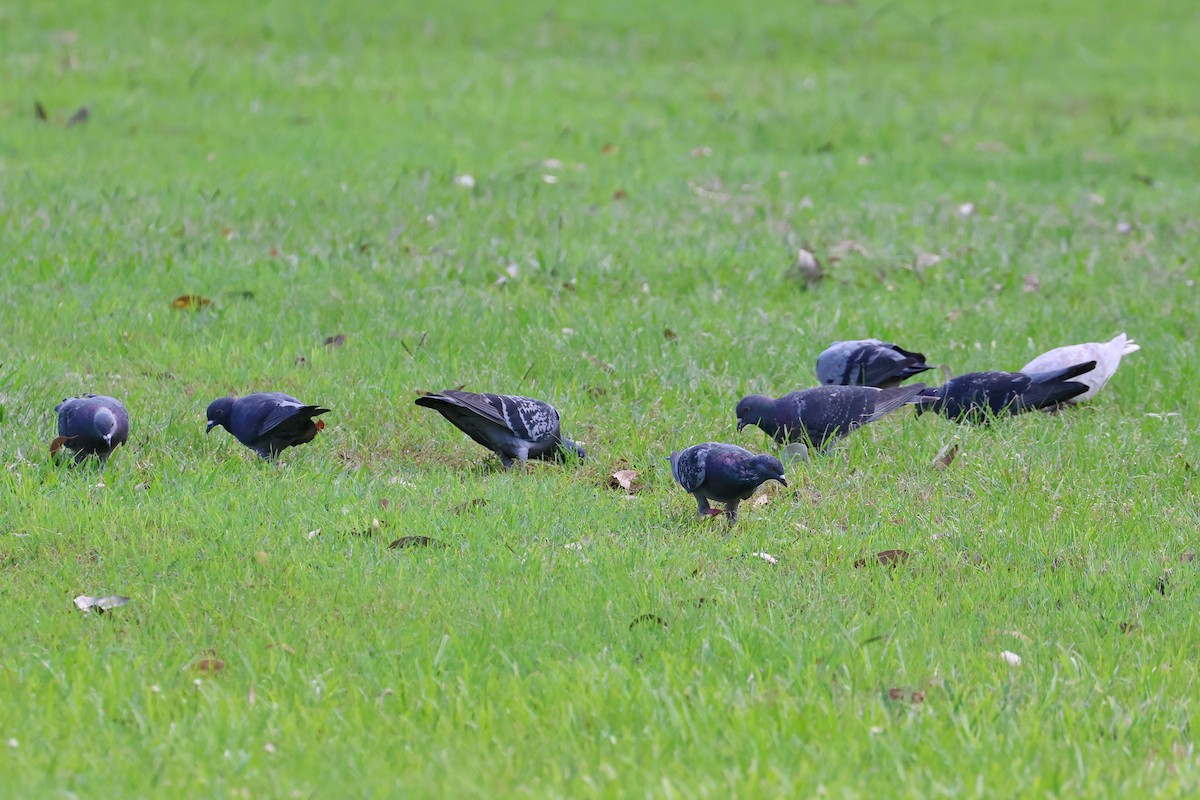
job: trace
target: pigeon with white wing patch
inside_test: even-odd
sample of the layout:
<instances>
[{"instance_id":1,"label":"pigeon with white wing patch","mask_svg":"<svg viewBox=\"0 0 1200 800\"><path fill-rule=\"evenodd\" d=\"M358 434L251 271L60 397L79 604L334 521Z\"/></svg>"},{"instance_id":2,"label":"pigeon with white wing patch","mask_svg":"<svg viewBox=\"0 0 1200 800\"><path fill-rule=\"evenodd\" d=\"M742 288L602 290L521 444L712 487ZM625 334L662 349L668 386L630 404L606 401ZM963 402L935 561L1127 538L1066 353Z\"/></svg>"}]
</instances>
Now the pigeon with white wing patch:
<instances>
[{"instance_id":1,"label":"pigeon with white wing patch","mask_svg":"<svg viewBox=\"0 0 1200 800\"><path fill-rule=\"evenodd\" d=\"M325 426L323 421L314 418L331 410L317 405L308 405L286 394L275 392L251 393L241 398L226 397L213 401L207 408L207 432L218 426L225 428L240 442L263 458L275 459L284 449L310 442Z\"/></svg>"},{"instance_id":2,"label":"pigeon with white wing patch","mask_svg":"<svg viewBox=\"0 0 1200 800\"><path fill-rule=\"evenodd\" d=\"M580 445L562 436L560 426L560 414L555 407L543 401L521 396L448 390L441 392L426 392L414 402L419 406L432 408L476 442L499 456L504 467L508 468L516 461L523 465L531 458L542 460L561 460L565 452L571 452L581 458L586 458L586 452Z\"/></svg>"},{"instance_id":3,"label":"pigeon with white wing patch","mask_svg":"<svg viewBox=\"0 0 1200 800\"><path fill-rule=\"evenodd\" d=\"M1093 342L1059 347L1038 356L1022 368L1021 372L1028 374L1047 372L1088 361L1095 361L1096 365L1092 370L1072 379L1087 386L1088 390L1064 402L1072 404L1087 401L1094 397L1118 369L1123 356L1138 351L1141 347L1122 333L1107 342Z\"/></svg>"}]
</instances>

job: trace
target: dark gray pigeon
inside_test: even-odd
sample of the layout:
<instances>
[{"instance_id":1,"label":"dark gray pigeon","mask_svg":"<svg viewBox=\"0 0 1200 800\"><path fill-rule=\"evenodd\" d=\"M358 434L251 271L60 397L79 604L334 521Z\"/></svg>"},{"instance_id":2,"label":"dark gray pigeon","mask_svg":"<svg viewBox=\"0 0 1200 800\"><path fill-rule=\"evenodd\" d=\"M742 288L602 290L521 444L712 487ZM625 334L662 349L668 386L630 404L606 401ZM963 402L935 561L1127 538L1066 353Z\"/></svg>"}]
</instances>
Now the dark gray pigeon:
<instances>
[{"instance_id":1,"label":"dark gray pigeon","mask_svg":"<svg viewBox=\"0 0 1200 800\"><path fill-rule=\"evenodd\" d=\"M1091 371L1097 365L1093 360L1065 368L1031 374L996 371L968 373L954 377L940 387L924 390L918 409L928 408L960 423L985 423L1000 415L1011 415L1039 409L1053 409L1088 391L1088 383L1070 380Z\"/></svg>"},{"instance_id":2,"label":"dark gray pigeon","mask_svg":"<svg viewBox=\"0 0 1200 800\"><path fill-rule=\"evenodd\" d=\"M51 453L56 453L64 446L73 452L75 461L79 463L90 456L97 456L103 464L116 446L127 443L129 431L129 417L126 409L120 401L111 397L90 394L82 397L64 399L55 409L58 414L58 436L51 444Z\"/></svg>"},{"instance_id":3,"label":"dark gray pigeon","mask_svg":"<svg viewBox=\"0 0 1200 800\"><path fill-rule=\"evenodd\" d=\"M894 344L873 339L836 341L818 357L816 369L818 381L825 385L860 385L884 388L899 386L901 382L930 369L924 354L908 351Z\"/></svg>"},{"instance_id":4,"label":"dark gray pigeon","mask_svg":"<svg viewBox=\"0 0 1200 800\"><path fill-rule=\"evenodd\" d=\"M773 479L787 487L783 465L772 455L758 455L735 445L709 442L692 446L671 454L672 473L679 484L697 499L699 517L724 514L731 525L736 521L739 504L750 497L763 483ZM709 500L726 504L725 511L710 508Z\"/></svg>"},{"instance_id":5,"label":"dark gray pigeon","mask_svg":"<svg viewBox=\"0 0 1200 800\"><path fill-rule=\"evenodd\" d=\"M323 421L314 418L331 410L317 405L306 405L286 394L275 392L251 393L241 398L226 397L213 401L207 408L207 432L218 426L224 427L242 444L254 450L263 458L275 458L286 448L310 442L325 425Z\"/></svg>"},{"instance_id":6,"label":"dark gray pigeon","mask_svg":"<svg viewBox=\"0 0 1200 800\"><path fill-rule=\"evenodd\" d=\"M756 425L781 445L797 442L820 450L859 427L874 421L910 402L921 395L926 385L917 383L910 386L882 389L863 386L825 386L794 392L777 399L762 395L751 395L743 398L736 406L738 431L749 425Z\"/></svg>"},{"instance_id":7,"label":"dark gray pigeon","mask_svg":"<svg viewBox=\"0 0 1200 800\"><path fill-rule=\"evenodd\" d=\"M414 402L420 406L434 409L477 443L497 454L506 469L516 460L524 465L529 458L545 460L560 460L565 450L573 452L581 458L586 458L586 451L574 441L561 437L560 416L556 408L546 402L520 396L447 390L439 393L426 392Z\"/></svg>"}]
</instances>

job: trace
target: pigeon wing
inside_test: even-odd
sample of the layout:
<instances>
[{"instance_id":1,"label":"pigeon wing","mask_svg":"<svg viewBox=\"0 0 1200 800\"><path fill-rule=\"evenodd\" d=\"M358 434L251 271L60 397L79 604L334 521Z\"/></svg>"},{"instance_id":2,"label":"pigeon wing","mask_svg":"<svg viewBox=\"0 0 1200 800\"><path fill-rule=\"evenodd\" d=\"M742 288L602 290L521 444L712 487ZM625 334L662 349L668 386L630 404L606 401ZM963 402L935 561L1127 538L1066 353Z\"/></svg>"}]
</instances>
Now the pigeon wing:
<instances>
[{"instance_id":1,"label":"pigeon wing","mask_svg":"<svg viewBox=\"0 0 1200 800\"><path fill-rule=\"evenodd\" d=\"M279 395L272 398L273 402L269 401L269 409L257 427L257 436L263 436L273 431L291 420L296 419L306 422L313 417L328 412L329 409L314 405L306 405L292 397L285 395Z\"/></svg>"},{"instance_id":2,"label":"pigeon wing","mask_svg":"<svg viewBox=\"0 0 1200 800\"><path fill-rule=\"evenodd\" d=\"M697 445L676 453L672 454L672 473L679 484L688 492L694 492L704 484L706 476L706 464L709 448L704 445Z\"/></svg>"}]
</instances>

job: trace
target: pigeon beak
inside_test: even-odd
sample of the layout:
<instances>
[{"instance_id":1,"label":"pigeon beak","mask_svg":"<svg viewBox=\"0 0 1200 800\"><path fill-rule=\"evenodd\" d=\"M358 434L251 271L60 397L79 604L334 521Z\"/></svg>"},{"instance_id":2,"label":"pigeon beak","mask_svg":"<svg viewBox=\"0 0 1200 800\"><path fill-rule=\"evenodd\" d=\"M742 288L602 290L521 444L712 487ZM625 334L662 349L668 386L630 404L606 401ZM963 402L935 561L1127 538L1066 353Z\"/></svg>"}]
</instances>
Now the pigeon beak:
<instances>
[{"instance_id":1,"label":"pigeon beak","mask_svg":"<svg viewBox=\"0 0 1200 800\"><path fill-rule=\"evenodd\" d=\"M737 425L737 431L739 432L743 430L749 423L739 418Z\"/></svg>"},{"instance_id":2,"label":"pigeon beak","mask_svg":"<svg viewBox=\"0 0 1200 800\"><path fill-rule=\"evenodd\" d=\"M206 434L210 432L218 424L213 420L208 420L206 428Z\"/></svg>"},{"instance_id":3,"label":"pigeon beak","mask_svg":"<svg viewBox=\"0 0 1200 800\"><path fill-rule=\"evenodd\" d=\"M111 445L112 433L103 435L103 439L106 445Z\"/></svg>"},{"instance_id":4,"label":"pigeon beak","mask_svg":"<svg viewBox=\"0 0 1200 800\"><path fill-rule=\"evenodd\" d=\"M784 477L780 476L780 477L775 478L779 483L785 487L789 485L787 481Z\"/></svg>"}]
</instances>

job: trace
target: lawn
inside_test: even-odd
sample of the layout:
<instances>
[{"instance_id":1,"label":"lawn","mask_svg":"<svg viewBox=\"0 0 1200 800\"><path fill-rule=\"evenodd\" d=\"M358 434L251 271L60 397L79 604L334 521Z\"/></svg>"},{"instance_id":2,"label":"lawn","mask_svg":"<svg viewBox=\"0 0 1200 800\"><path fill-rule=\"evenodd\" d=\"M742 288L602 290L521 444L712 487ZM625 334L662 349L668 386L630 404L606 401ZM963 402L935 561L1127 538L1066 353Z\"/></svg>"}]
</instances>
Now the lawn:
<instances>
[{"instance_id":1,"label":"lawn","mask_svg":"<svg viewBox=\"0 0 1200 800\"><path fill-rule=\"evenodd\" d=\"M1182 0L950 3L943 0L586 2L123 3L36 0L0 3L0 602L0 797L965 797L1195 796L1200 779L1191 714L1200 712L1200 590L1197 419L1200 215L1199 9ZM769 449L758 429L734 430L737 398L813 386L815 357L833 339L879 335L955 370L1015 369L1050 346L1109 338L1123 330L1142 344L1094 401L1070 413L1029 415L979 430L904 411L860 431L819 461L788 466L790 485L744 505L737 527L695 520L695 503L670 476L669 451L710 439ZM553 401L589 460L509 471L434 413L414 406L415 391L463 386ZM316 441L264 463L220 429L204 436L204 406L219 395L278 390L332 408ZM48 454L58 400L93 390L124 399L134 430L105 468L56 466ZM130 604L103 614L76 610L75 595L126 594ZM802 247L820 260L825 278L812 282L795 266ZM895 568L855 561L897 547L911 556ZM616 469L638 472L634 494L609 486ZM403 536L433 536L443 547L388 548ZM952 442L959 457L943 471L931 463ZM209 302L175 309L182 294Z\"/></svg>"}]
</instances>

